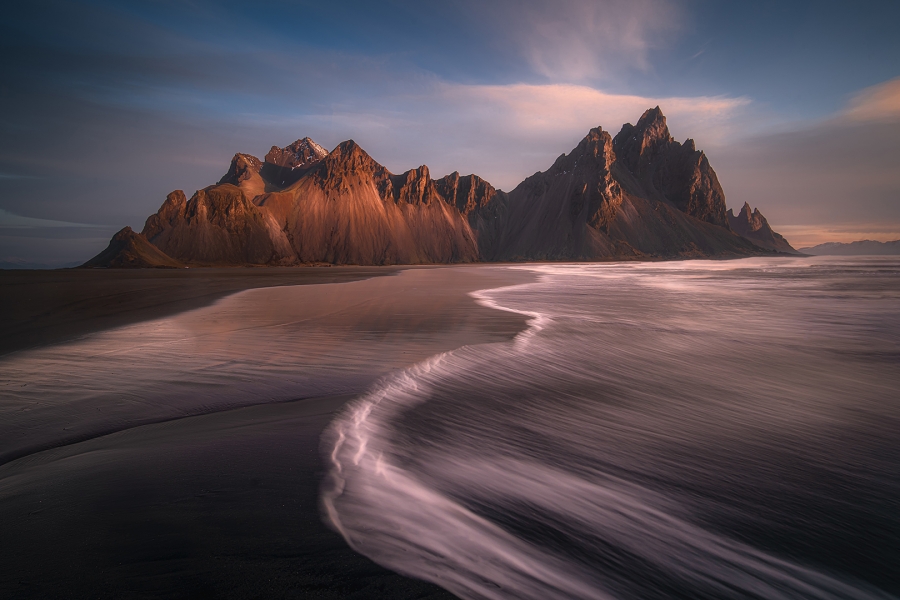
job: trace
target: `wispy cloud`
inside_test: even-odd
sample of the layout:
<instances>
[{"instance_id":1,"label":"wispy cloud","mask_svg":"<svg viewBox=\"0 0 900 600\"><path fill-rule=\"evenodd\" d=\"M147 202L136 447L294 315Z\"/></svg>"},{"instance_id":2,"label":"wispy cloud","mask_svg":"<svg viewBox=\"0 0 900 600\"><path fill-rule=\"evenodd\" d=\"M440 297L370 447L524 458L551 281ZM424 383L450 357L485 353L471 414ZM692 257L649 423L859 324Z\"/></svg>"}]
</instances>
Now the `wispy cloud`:
<instances>
[{"instance_id":1,"label":"wispy cloud","mask_svg":"<svg viewBox=\"0 0 900 600\"><path fill-rule=\"evenodd\" d=\"M599 125L613 133L650 107L660 105L677 140L693 137L718 170L732 206L747 200L761 207L775 226L846 221L850 214L869 211L868 220L897 218L897 143L890 129L900 113L900 84L897 80L863 90L829 120L799 126L770 99L750 101L760 88L730 85L747 72L715 60L738 38L768 45L771 22L759 22L755 31L717 26L760 11L725 9L701 14L682 0L456 0L392 0L386 3L279 2L265 6L204 0L187 3L120 3L50 0L39 5L24 3L15 17L0 24L6 34L1 43L12 58L3 64L5 86L0 102L2 206L14 212L0 215L1 226L18 236L87 234L78 221L138 225L173 188L190 192L221 177L235 151L264 155L268 148L308 135L330 147L352 137L395 173L426 163L437 176L455 170L477 173L506 190L575 146L588 129ZM54 215L70 222L24 218L15 213ZM776 85L754 51L750 62ZM39 179L25 179L16 173L40 173Z\"/></svg>"},{"instance_id":2,"label":"wispy cloud","mask_svg":"<svg viewBox=\"0 0 900 600\"><path fill-rule=\"evenodd\" d=\"M635 121L648 108L659 105L676 127L692 133L716 137L725 133L724 127L734 119L738 111L751 103L745 98L711 97L649 97L634 95L613 94L587 86L555 84L547 85L516 84L501 86L470 86L448 85L441 86L438 95L451 103L471 110L474 119L491 121L508 129L511 134L517 131L543 135L558 132L586 131L591 126L601 125L615 133L623 123Z\"/></svg>"},{"instance_id":3,"label":"wispy cloud","mask_svg":"<svg viewBox=\"0 0 900 600\"><path fill-rule=\"evenodd\" d=\"M615 135L625 122L635 122L646 109L659 105L667 116L673 134L681 139L691 136L701 145L717 143L735 127L749 101L743 98L711 97L679 97L661 98L613 94L585 86L556 84L466 85L438 82L406 93L331 106L328 112L299 116L280 123L281 127L312 136L328 146L351 136L391 170L402 171L426 162L437 175L457 170L477 173L503 189L510 189L531 173L548 168L559 154L570 151L592 127L601 126ZM261 115L261 119L273 124L277 121Z\"/></svg>"},{"instance_id":4,"label":"wispy cloud","mask_svg":"<svg viewBox=\"0 0 900 600\"><path fill-rule=\"evenodd\" d=\"M900 77L868 88L861 91L853 97L848 106L838 117L858 121L895 121L900 120Z\"/></svg>"},{"instance_id":5,"label":"wispy cloud","mask_svg":"<svg viewBox=\"0 0 900 600\"><path fill-rule=\"evenodd\" d=\"M489 15L504 25L497 30L505 33L506 43L517 49L534 71L555 82L576 82L608 78L625 68L646 71L651 69L650 52L663 46L681 27L683 18L679 6L670 0L557 0L551 3L535 0L520 2L481 3L475 10Z\"/></svg>"},{"instance_id":6,"label":"wispy cloud","mask_svg":"<svg viewBox=\"0 0 900 600\"><path fill-rule=\"evenodd\" d=\"M0 209L0 228L23 229L48 228L96 228L101 226L89 224L71 222L37 218L23 216Z\"/></svg>"}]
</instances>

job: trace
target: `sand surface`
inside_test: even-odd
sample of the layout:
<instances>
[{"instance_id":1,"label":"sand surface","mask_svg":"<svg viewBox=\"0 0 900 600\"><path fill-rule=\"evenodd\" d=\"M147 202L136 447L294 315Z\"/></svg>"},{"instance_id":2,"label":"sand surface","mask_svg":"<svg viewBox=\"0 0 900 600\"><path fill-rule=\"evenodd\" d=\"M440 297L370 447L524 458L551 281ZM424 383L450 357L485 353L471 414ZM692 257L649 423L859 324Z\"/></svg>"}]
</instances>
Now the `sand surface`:
<instances>
[{"instance_id":1,"label":"sand surface","mask_svg":"<svg viewBox=\"0 0 900 600\"><path fill-rule=\"evenodd\" d=\"M135 319L133 314L156 310L153 306L132 310L132 324L0 357L0 550L0 597L191 597L438 598L448 594L433 586L393 574L350 550L319 518L318 491L322 472L320 434L338 410L385 374L462 345L508 340L525 326L522 317L477 306L466 292L531 280L527 273L499 267L476 266L405 270L398 275L348 283L255 289L225 297L209 306L154 320ZM107 322L103 295L98 306L83 298L78 313L91 313L94 324ZM64 322L59 315L48 315L37 323Z\"/></svg>"},{"instance_id":2,"label":"sand surface","mask_svg":"<svg viewBox=\"0 0 900 600\"><path fill-rule=\"evenodd\" d=\"M0 270L0 355L17 350L72 339L96 331L166 316L211 304L216 300L237 291L261 287L345 282L398 273L398 267L311 267L300 268L137 269L73 269L44 271Z\"/></svg>"}]
</instances>

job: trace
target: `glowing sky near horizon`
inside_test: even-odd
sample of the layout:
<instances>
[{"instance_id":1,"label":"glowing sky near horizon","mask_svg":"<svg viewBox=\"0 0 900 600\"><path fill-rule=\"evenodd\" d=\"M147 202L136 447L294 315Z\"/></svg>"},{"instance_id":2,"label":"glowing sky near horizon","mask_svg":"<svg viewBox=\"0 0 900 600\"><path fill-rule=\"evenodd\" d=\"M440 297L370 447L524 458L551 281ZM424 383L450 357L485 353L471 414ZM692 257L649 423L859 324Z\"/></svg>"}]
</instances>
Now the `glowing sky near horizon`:
<instances>
[{"instance_id":1,"label":"glowing sky near horizon","mask_svg":"<svg viewBox=\"0 0 900 600\"><path fill-rule=\"evenodd\" d=\"M16 258L53 264L85 260L103 248L110 235L126 224L138 229L172 189L195 190L218 180L236 151L257 155L307 135L329 148L351 137L395 173L427 163L437 176L453 171L475 172L505 190L573 148L589 128L600 125L614 133L650 106L660 105L677 140L691 137L708 153L724 187L729 207L739 208L745 201L758 208L797 247L821 242L900 238L900 39L893 24L900 22L900 4L893 1L724 3L702 0L606 0L410 2L131 2L36 1L6 9L0 28L3 59L0 69L0 261Z\"/></svg>"}]
</instances>

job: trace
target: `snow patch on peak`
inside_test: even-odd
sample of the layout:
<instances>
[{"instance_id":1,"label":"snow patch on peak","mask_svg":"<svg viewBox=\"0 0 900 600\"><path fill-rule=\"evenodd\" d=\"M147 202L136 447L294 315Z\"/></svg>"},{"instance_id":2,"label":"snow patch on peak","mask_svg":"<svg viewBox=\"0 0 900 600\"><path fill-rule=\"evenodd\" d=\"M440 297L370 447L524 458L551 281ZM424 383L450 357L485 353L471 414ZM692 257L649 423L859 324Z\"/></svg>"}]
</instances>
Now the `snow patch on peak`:
<instances>
[{"instance_id":1,"label":"snow patch on peak","mask_svg":"<svg viewBox=\"0 0 900 600\"><path fill-rule=\"evenodd\" d=\"M305 137L301 142L305 144L313 153L322 157L327 156L328 152L325 148L318 144L309 137Z\"/></svg>"},{"instance_id":2,"label":"snow patch on peak","mask_svg":"<svg viewBox=\"0 0 900 600\"><path fill-rule=\"evenodd\" d=\"M324 158L329 153L324 148L308 137L304 137L283 148L273 146L266 156L266 161L279 166L293 168L304 167L312 164Z\"/></svg>"}]
</instances>

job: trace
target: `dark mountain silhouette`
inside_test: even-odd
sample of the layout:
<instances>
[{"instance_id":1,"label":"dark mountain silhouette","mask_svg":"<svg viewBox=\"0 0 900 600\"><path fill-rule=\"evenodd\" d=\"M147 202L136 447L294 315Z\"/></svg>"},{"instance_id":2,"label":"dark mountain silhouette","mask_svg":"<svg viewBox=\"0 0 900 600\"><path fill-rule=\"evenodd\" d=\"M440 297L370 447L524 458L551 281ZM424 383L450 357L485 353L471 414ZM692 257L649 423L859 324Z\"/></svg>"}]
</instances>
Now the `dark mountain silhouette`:
<instances>
[{"instance_id":1,"label":"dark mountain silhouette","mask_svg":"<svg viewBox=\"0 0 900 600\"><path fill-rule=\"evenodd\" d=\"M693 139L688 139L683 145L674 140L670 134L663 113L656 107L645 112L636 125L625 124L613 140L613 148L619 164L641 185L634 191L651 199L666 200L684 213L703 221L727 228L725 214L725 195L704 152L696 150Z\"/></svg>"},{"instance_id":2,"label":"dark mountain silhouette","mask_svg":"<svg viewBox=\"0 0 900 600\"><path fill-rule=\"evenodd\" d=\"M798 251L805 254L820 255L841 255L845 256L856 255L900 255L900 240L884 242L869 240L862 240L849 243L831 242L821 244L811 247L802 248Z\"/></svg>"},{"instance_id":3,"label":"dark mountain silhouette","mask_svg":"<svg viewBox=\"0 0 900 600\"><path fill-rule=\"evenodd\" d=\"M732 230L762 248L775 251L789 253L798 253L784 237L772 230L762 213L757 209L752 210L746 201L737 217L733 214L732 209L728 210L727 217Z\"/></svg>"},{"instance_id":4,"label":"dark mountain silhouette","mask_svg":"<svg viewBox=\"0 0 900 600\"><path fill-rule=\"evenodd\" d=\"M283 148L273 147L263 159L236 153L226 174L214 185L198 191L188 200L182 191L172 192L157 213L149 217L141 234L145 241L176 261L194 265L289 265L315 263L352 264L409 264L512 260L588 260L668 257L743 256L770 250L792 251L789 245L767 247L768 239L781 240L758 215L765 227L734 229L726 212L724 193L705 154L695 149L692 139L680 144L671 137L659 107L646 111L636 125L626 124L615 138L600 128L592 129L571 153L560 156L549 170L529 177L507 195L476 175L453 174L434 180L426 165L395 176L352 141L343 142L330 153L307 137ZM89 264L123 262L105 251Z\"/></svg>"},{"instance_id":5,"label":"dark mountain silhouette","mask_svg":"<svg viewBox=\"0 0 900 600\"><path fill-rule=\"evenodd\" d=\"M550 169L527 178L509 194L509 218L501 236L497 258L539 260L590 260L620 258L735 256L757 253L759 249L730 230L726 221L724 197L715 175L703 154L695 151L691 142L683 146L672 140L659 108L646 111L636 126L627 123L615 139L600 128L593 129L570 154L559 157Z\"/></svg>"}]
</instances>

